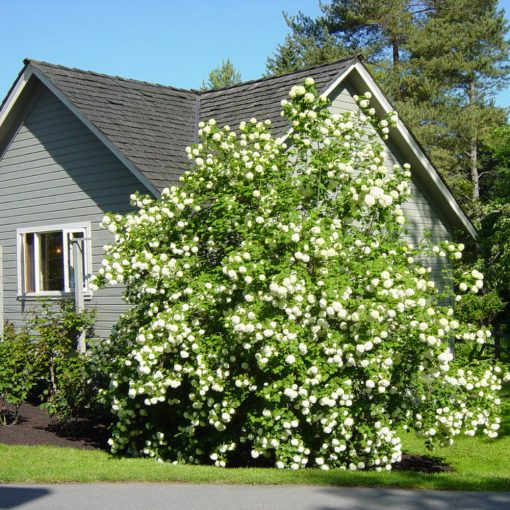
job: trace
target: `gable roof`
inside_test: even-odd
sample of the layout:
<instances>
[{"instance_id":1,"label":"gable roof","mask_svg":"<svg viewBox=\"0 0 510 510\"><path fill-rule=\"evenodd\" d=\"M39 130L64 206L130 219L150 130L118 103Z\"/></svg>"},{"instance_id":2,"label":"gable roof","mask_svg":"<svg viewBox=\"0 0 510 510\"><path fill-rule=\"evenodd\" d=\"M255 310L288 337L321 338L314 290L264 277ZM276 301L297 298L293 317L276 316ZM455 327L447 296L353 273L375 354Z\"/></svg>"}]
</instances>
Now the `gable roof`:
<instances>
[{"instance_id":1,"label":"gable roof","mask_svg":"<svg viewBox=\"0 0 510 510\"><path fill-rule=\"evenodd\" d=\"M363 83L362 93L369 88L374 95L380 114L393 109L358 57L351 57L329 64L316 66L284 75L260 79L230 87L211 91L188 90L113 76L26 59L24 68L0 107L0 127L26 85L34 76L47 87L96 134L101 141L156 195L166 186L177 183L179 177L188 164L185 147L197 141L197 126L199 121L213 118L221 125L228 124L234 126L252 117L272 120L275 135L284 135L288 129L287 121L280 116L281 100L287 97L292 85L303 82L306 77L313 76L319 93L330 94L349 73ZM405 145L417 171L434 195L439 192L438 202L454 226L465 228L475 238L476 231L451 194L445 183L435 170L403 123L399 122L397 137L399 143Z\"/></svg>"},{"instance_id":2,"label":"gable roof","mask_svg":"<svg viewBox=\"0 0 510 510\"><path fill-rule=\"evenodd\" d=\"M185 147L193 143L196 131L195 122L197 104L195 92L89 72L35 61L26 61L27 65L33 68L37 77L42 80L47 79L128 159L159 192L170 183L175 183L188 163Z\"/></svg>"},{"instance_id":3,"label":"gable roof","mask_svg":"<svg viewBox=\"0 0 510 510\"><path fill-rule=\"evenodd\" d=\"M289 75L253 81L225 89L204 92L177 88L101 74L27 59L24 64L44 83L79 112L113 144L142 174L159 191L170 184L175 184L188 162L185 147L196 142L197 124L199 120L213 117L221 124L235 125L244 120L253 117L272 120L278 133L283 130L286 121L280 117L280 101L286 97L291 86L311 74L317 80L318 88L325 87L345 68L355 59L351 58L346 60Z\"/></svg>"}]
</instances>

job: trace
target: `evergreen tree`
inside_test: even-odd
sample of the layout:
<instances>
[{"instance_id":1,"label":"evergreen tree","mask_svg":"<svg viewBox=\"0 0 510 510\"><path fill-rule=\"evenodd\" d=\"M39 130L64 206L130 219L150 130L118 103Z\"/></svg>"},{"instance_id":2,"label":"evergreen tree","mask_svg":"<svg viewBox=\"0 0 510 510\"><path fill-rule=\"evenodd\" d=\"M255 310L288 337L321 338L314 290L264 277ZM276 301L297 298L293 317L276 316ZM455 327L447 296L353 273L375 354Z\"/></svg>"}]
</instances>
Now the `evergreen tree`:
<instances>
[{"instance_id":1,"label":"evergreen tree","mask_svg":"<svg viewBox=\"0 0 510 510\"><path fill-rule=\"evenodd\" d=\"M484 140L482 156L486 175L482 174L481 189L484 202L484 216L481 222L479 248L479 254L481 258L480 267L484 268L489 278L489 282L508 303L510 299L510 125L506 124L493 130ZM503 320L508 323L510 315L507 313Z\"/></svg>"},{"instance_id":2,"label":"evergreen tree","mask_svg":"<svg viewBox=\"0 0 510 510\"><path fill-rule=\"evenodd\" d=\"M284 15L287 24L291 30L284 43L278 46L274 55L267 60L267 74L281 74L310 65L325 63L355 54L362 54L371 66L378 79L391 97L400 98L401 75L405 70L406 44L414 24L424 13L426 7L421 0L390 0L383 2L376 0L333 0L331 4L320 4L323 15L313 19L300 12L295 16Z\"/></svg>"},{"instance_id":3,"label":"evergreen tree","mask_svg":"<svg viewBox=\"0 0 510 510\"><path fill-rule=\"evenodd\" d=\"M321 4L322 15L315 20L300 13L296 16L284 16L291 32L267 63L268 74L281 74L308 65L328 62L350 54L363 53L368 65L385 92L394 103L401 116L411 128L440 172L444 175L458 200L475 216L479 217L480 177L487 175L479 155L482 139L496 126L504 122L505 112L493 104L494 93L503 85L508 74L507 61L509 46L505 38L508 30L502 11L497 9L497 0L390 0L383 2L372 0L332 0L331 4Z\"/></svg>"},{"instance_id":4,"label":"evergreen tree","mask_svg":"<svg viewBox=\"0 0 510 510\"><path fill-rule=\"evenodd\" d=\"M284 13L285 20L292 33L287 35L283 44L278 45L276 51L273 56L268 58L266 67L267 75L279 75L294 71L309 66L331 62L351 55L357 52L342 42L340 38L330 32L323 18L315 20L299 12L295 17Z\"/></svg>"},{"instance_id":5,"label":"evergreen tree","mask_svg":"<svg viewBox=\"0 0 510 510\"><path fill-rule=\"evenodd\" d=\"M210 71L207 82L203 81L201 88L202 91L212 90L232 86L241 83L241 74L234 66L230 59L228 59L223 61L221 65Z\"/></svg>"},{"instance_id":6,"label":"evergreen tree","mask_svg":"<svg viewBox=\"0 0 510 510\"><path fill-rule=\"evenodd\" d=\"M482 155L484 168L488 173L482 182L482 196L487 200L495 204L510 203L510 124L506 123L490 132L489 135L484 138Z\"/></svg>"},{"instance_id":7,"label":"evergreen tree","mask_svg":"<svg viewBox=\"0 0 510 510\"><path fill-rule=\"evenodd\" d=\"M433 155L462 198L458 183L464 181L469 183L471 199L476 202L480 197L480 186L481 164L479 156L481 141L495 126L504 122L505 112L493 105L494 93L504 85L509 69L507 63L509 44L505 37L508 30L503 11L498 9L496 0L427 0L428 13L426 21L414 31L408 43L410 74L416 77L413 87L408 88L409 99L422 113L414 124L428 126L419 133L421 140ZM445 158L437 158L437 149L445 152Z\"/></svg>"}]
</instances>

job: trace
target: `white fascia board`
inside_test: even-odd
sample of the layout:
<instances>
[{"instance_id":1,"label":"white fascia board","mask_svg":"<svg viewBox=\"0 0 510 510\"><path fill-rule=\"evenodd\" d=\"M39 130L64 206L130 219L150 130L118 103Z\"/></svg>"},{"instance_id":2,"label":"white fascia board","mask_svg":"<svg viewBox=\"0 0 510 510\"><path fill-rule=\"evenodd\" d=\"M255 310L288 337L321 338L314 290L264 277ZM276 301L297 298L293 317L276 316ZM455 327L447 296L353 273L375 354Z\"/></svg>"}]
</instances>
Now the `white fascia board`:
<instances>
[{"instance_id":1,"label":"white fascia board","mask_svg":"<svg viewBox=\"0 0 510 510\"><path fill-rule=\"evenodd\" d=\"M2 125L9 114L12 108L16 102L21 93L24 89L29 79L32 75L32 69L29 67L27 67L18 79L15 84L6 100L4 105L0 112L0 126Z\"/></svg>"},{"instance_id":2,"label":"white fascia board","mask_svg":"<svg viewBox=\"0 0 510 510\"><path fill-rule=\"evenodd\" d=\"M119 149L110 141L108 137L91 122L67 97L66 95L61 92L59 88L54 85L39 69L29 66L29 68L36 77L75 115L82 121L85 125L124 165L157 199L160 195L160 192L140 171L127 157L123 155Z\"/></svg>"},{"instance_id":3,"label":"white fascia board","mask_svg":"<svg viewBox=\"0 0 510 510\"><path fill-rule=\"evenodd\" d=\"M360 64L357 63L353 63L352 65L347 68L344 72L335 79L323 93L323 95L329 98L329 97L333 92L344 80L347 76L347 75L351 73L354 68Z\"/></svg>"},{"instance_id":4,"label":"white fascia board","mask_svg":"<svg viewBox=\"0 0 510 510\"><path fill-rule=\"evenodd\" d=\"M477 239L477 232L469 219L462 210L459 205L426 156L421 149L416 141L402 121L398 119L396 128L401 136L412 151L427 174L430 180L446 201L454 214L458 217L461 223L473 238ZM372 95L386 113L388 113L394 110L391 105L364 66L360 63L356 63L349 71L356 70L364 81ZM330 86L330 92L334 89ZM337 82L335 86L339 86Z\"/></svg>"}]
</instances>

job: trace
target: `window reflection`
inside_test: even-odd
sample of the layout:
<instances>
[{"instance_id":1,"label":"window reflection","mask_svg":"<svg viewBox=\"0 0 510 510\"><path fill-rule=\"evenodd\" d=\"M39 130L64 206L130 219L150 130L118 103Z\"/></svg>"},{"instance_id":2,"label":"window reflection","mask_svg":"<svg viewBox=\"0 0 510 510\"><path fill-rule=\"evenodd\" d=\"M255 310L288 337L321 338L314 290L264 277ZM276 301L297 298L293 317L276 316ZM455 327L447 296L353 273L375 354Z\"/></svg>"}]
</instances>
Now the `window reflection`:
<instances>
[{"instance_id":1,"label":"window reflection","mask_svg":"<svg viewBox=\"0 0 510 510\"><path fill-rule=\"evenodd\" d=\"M60 291L64 290L64 261L63 232L49 232L39 234L40 252L40 290L47 291Z\"/></svg>"}]
</instances>

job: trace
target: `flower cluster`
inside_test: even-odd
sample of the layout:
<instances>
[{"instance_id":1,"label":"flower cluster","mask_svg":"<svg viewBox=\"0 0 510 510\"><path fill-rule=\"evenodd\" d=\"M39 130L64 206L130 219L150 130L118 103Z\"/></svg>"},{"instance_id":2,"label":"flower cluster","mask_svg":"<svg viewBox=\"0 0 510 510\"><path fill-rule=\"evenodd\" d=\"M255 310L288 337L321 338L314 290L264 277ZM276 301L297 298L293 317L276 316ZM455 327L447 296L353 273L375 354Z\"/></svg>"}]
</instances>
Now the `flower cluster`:
<instances>
[{"instance_id":1,"label":"flower cluster","mask_svg":"<svg viewBox=\"0 0 510 510\"><path fill-rule=\"evenodd\" d=\"M269 463L280 468L388 469L402 456L398 425L415 428L429 440L447 442L463 431L469 435L480 429L492 437L496 432L500 373L492 367L457 367L448 344L454 337L475 343L488 334L454 319L451 307L438 305L439 292L422 257L460 258L462 247L451 243L416 247L404 241L405 223L402 206L410 197L410 166L387 167L383 141L397 120L394 113L380 120L370 105L370 94L358 97L359 112L331 113L325 98L318 95L311 78L293 89L281 108L292 129L284 140L273 136L270 122L253 119L240 124L238 131L219 126L212 120L200 123L200 142L186 151L193 166L181 178L181 186L164 190L160 199L133 195L134 213L106 216L102 224L115 236L92 286L123 284L130 309L121 317L111 340L111 383L108 391L117 420L110 443L113 451L184 463L213 463L218 466ZM473 270L460 290L481 288L482 276Z\"/></svg>"}]
</instances>

